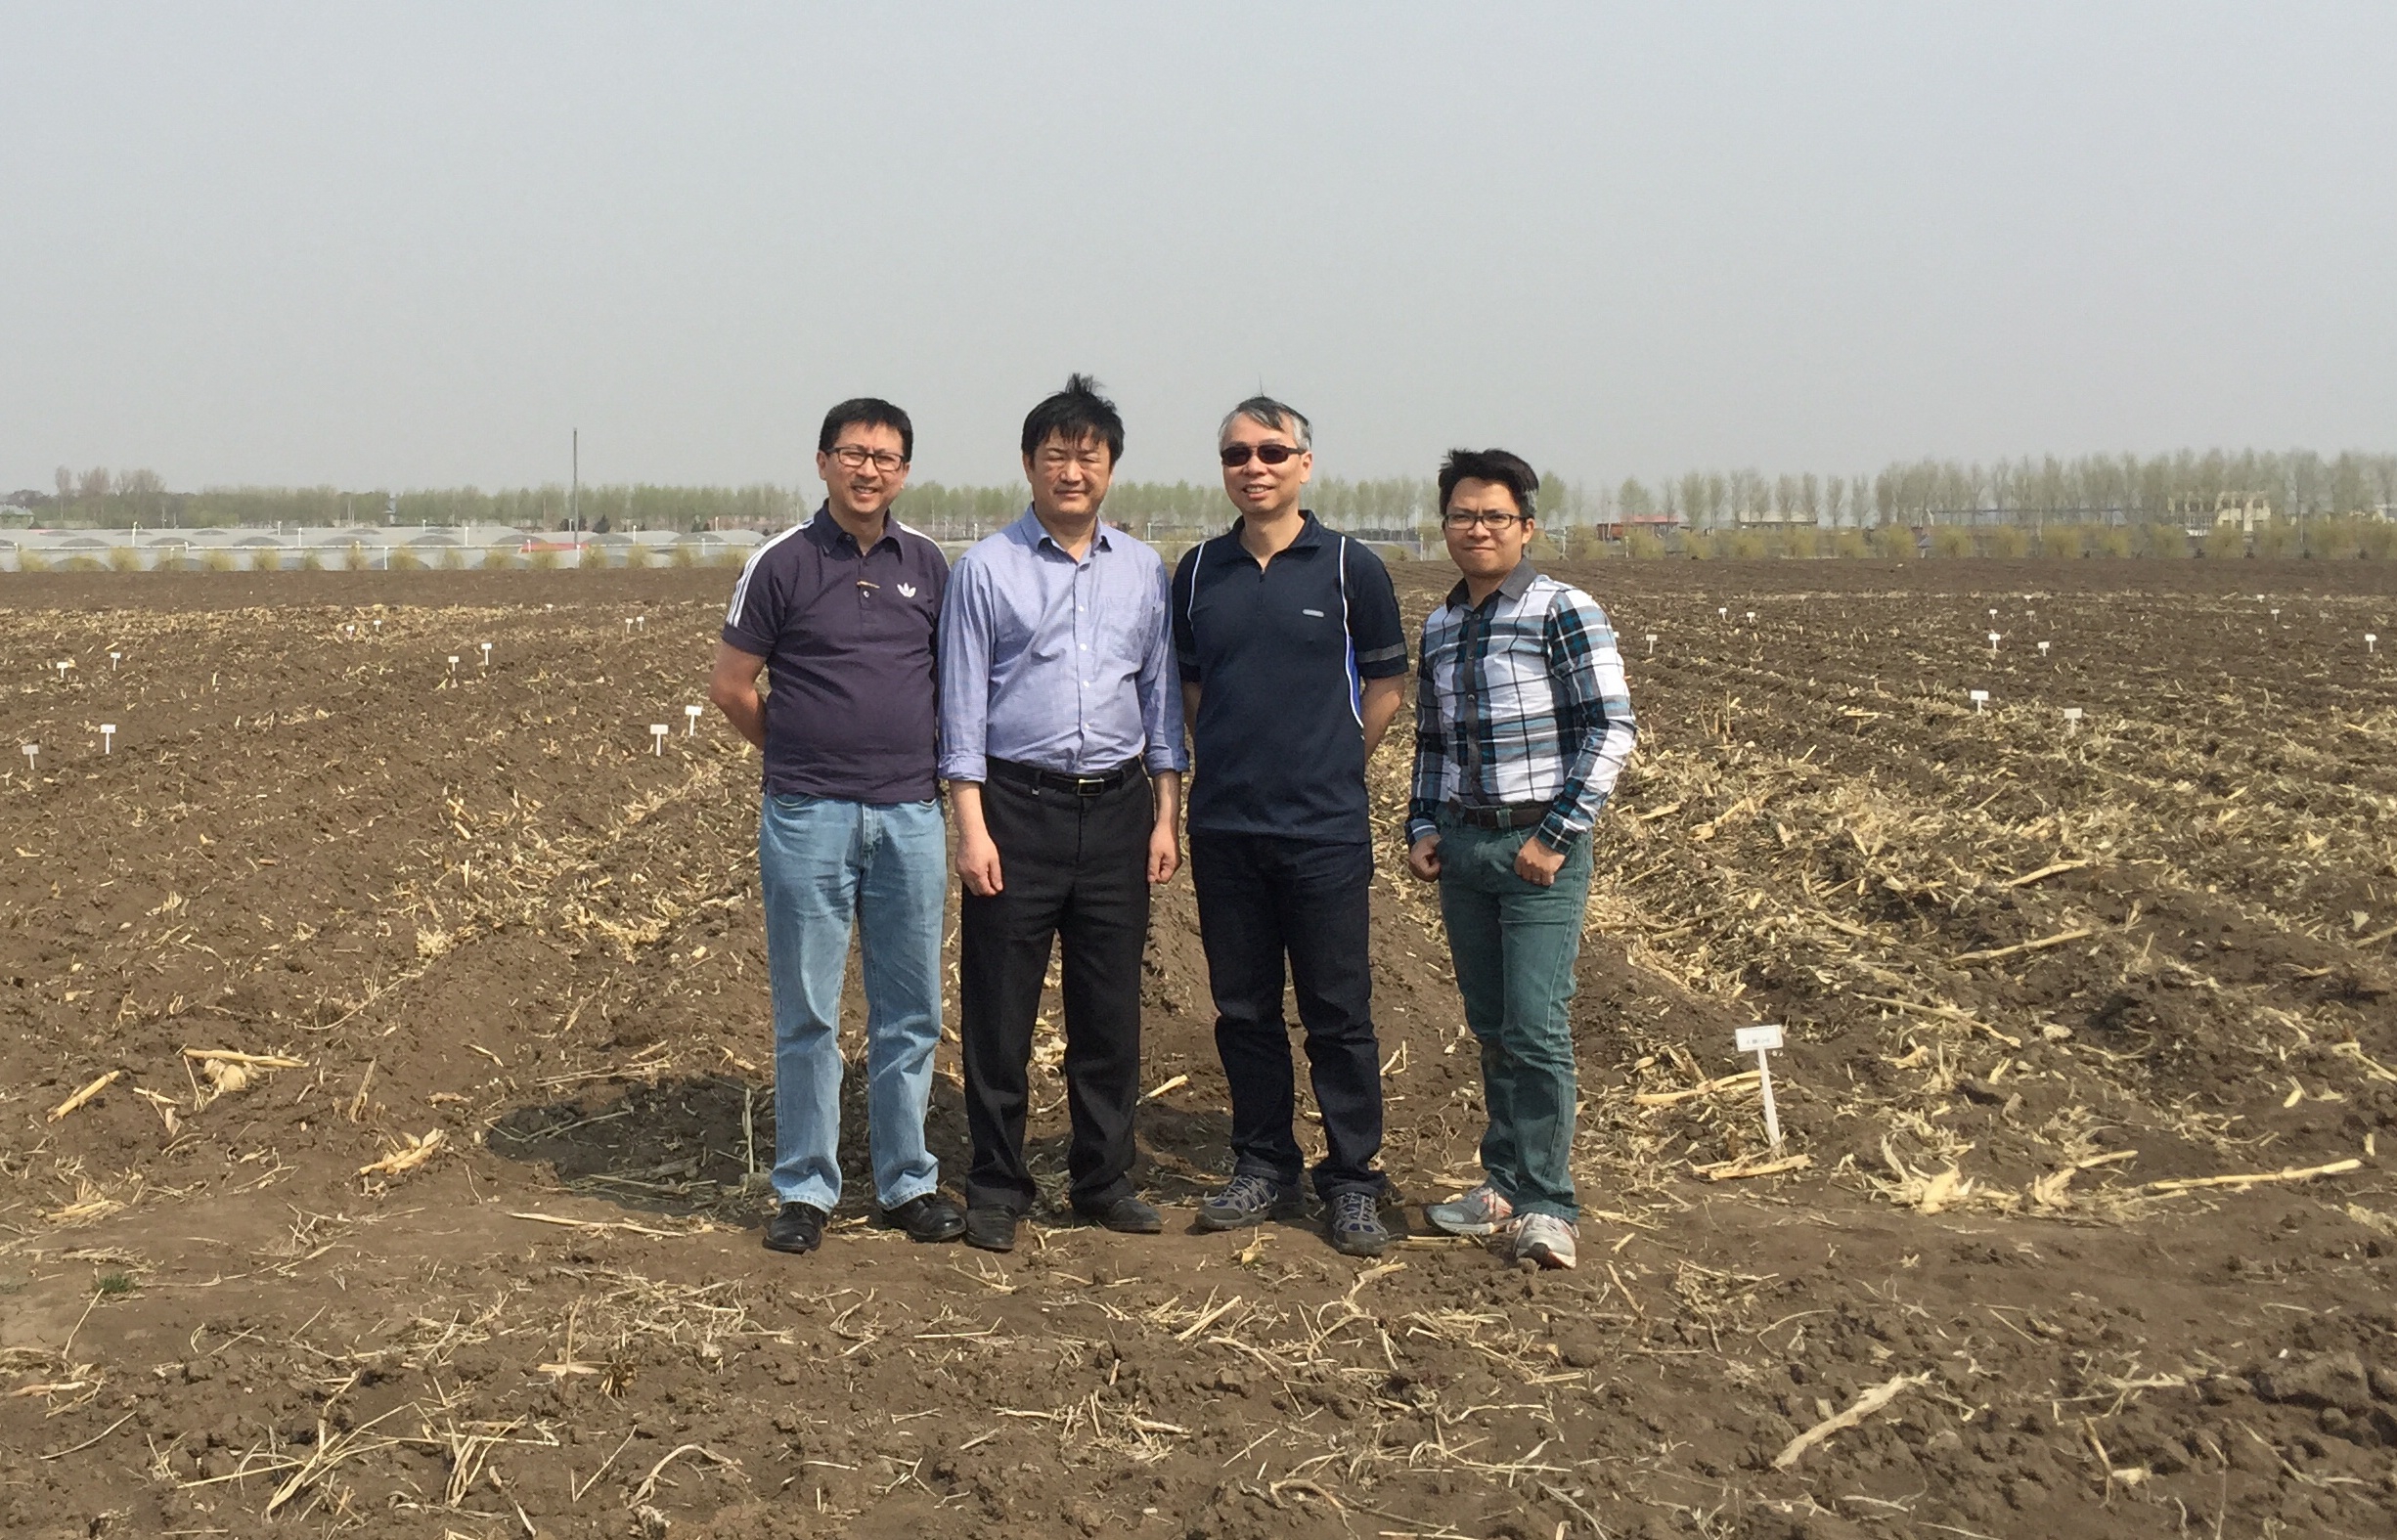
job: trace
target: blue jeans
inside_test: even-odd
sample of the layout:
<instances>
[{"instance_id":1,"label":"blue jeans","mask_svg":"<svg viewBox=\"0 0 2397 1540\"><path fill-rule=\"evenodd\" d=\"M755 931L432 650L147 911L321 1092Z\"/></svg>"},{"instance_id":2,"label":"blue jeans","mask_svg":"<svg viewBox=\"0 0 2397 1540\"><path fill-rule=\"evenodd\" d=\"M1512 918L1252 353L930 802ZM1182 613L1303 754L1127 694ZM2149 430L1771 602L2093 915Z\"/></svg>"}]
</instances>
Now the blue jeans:
<instances>
[{"instance_id":1,"label":"blue jeans","mask_svg":"<svg viewBox=\"0 0 2397 1540\"><path fill-rule=\"evenodd\" d=\"M1480 1045L1487 1123L1480 1153L1486 1176L1519 1212L1543 1213L1577 1223L1577 1200L1569 1167L1577 1095L1575 1051L1569 1017L1592 870L1591 840L1576 838L1552 887L1539 887L1515 874L1512 862L1531 831L1471 829L1444 815L1439 818L1442 906L1466 1020Z\"/></svg>"},{"instance_id":2,"label":"blue jeans","mask_svg":"<svg viewBox=\"0 0 2397 1540\"><path fill-rule=\"evenodd\" d=\"M941 940L947 878L946 831L937 802L872 805L831 799L767 795L761 811L759 850L776 1039L776 1163L772 1179L778 1201L805 1203L830 1213L840 1200L839 1099L842 1072L837 1016L854 919L862 934L870 1152L877 1200L886 1210L937 1189L938 1167L924 1141L934 1055L940 1033Z\"/></svg>"}]
</instances>

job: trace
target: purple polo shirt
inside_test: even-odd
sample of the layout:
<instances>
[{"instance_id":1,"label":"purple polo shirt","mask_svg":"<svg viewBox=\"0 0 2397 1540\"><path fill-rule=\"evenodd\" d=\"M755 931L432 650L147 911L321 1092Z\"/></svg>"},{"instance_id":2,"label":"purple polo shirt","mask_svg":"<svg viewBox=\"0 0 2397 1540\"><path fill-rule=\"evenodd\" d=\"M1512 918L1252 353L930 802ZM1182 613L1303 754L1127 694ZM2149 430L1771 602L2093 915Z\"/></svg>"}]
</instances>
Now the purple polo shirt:
<instances>
[{"instance_id":1,"label":"purple polo shirt","mask_svg":"<svg viewBox=\"0 0 2397 1540\"><path fill-rule=\"evenodd\" d=\"M880 805L930 801L935 797L938 724L937 625L949 575L947 560L934 541L885 514L883 536L866 550L821 507L811 520L771 539L749 557L734 590L721 636L726 645L766 660L772 687L765 697L764 789L770 795L820 797Z\"/></svg>"}]
</instances>

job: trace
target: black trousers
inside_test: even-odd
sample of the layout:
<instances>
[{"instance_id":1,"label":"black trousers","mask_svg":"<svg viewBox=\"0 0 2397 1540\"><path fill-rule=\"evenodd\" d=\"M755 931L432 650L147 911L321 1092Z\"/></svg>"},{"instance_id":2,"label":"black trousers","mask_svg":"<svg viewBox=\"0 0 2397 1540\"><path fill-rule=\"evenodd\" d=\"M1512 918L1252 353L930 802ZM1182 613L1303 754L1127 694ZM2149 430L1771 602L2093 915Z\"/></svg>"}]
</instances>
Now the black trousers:
<instances>
[{"instance_id":1,"label":"black trousers","mask_svg":"<svg viewBox=\"0 0 2397 1540\"><path fill-rule=\"evenodd\" d=\"M965 1185L967 1204L1028 1211L1039 1196L1023 1155L1031 1045L1041 994L1053 945L1061 941L1066 1086L1072 1132L1068 1158L1071 1199L1077 1209L1094 1212L1132 1193L1133 1115L1138 1095L1141 975L1151 900L1145 869L1155 803L1147 775L1134 773L1117 788L1094 796L992 777L983 782L984 819L1000 856L1002 889L992 897L963 896L960 924L960 1031L972 1159Z\"/></svg>"},{"instance_id":2,"label":"black trousers","mask_svg":"<svg viewBox=\"0 0 2397 1540\"><path fill-rule=\"evenodd\" d=\"M1385 1177L1372 1167L1384 1138L1379 1047L1370 1014L1369 890L1373 867L1370 846L1191 830L1189 838L1191 868L1217 1017L1216 1035L1232 1104L1231 1145L1237 1172L1264 1174L1291 1187L1299 1183L1303 1158L1294 1134L1294 1065L1283 1008L1285 956L1305 1034L1311 1082L1324 1124L1328 1152L1313 1173L1316 1190L1326 1199L1343 1190L1382 1191Z\"/></svg>"}]
</instances>

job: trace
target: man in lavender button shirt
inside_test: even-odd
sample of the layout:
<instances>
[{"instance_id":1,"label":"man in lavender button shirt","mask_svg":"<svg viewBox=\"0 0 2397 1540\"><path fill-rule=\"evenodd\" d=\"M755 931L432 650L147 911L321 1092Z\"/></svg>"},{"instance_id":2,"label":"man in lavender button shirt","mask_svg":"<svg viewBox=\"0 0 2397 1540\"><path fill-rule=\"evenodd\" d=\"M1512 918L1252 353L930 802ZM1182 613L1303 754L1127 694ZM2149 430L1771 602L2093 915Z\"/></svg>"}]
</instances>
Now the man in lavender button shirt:
<instances>
[{"instance_id":1,"label":"man in lavender button shirt","mask_svg":"<svg viewBox=\"0 0 2397 1540\"><path fill-rule=\"evenodd\" d=\"M966 1181L966 1242L1003 1252L1040 1195L1023 1156L1031 1037L1052 947L1061 941L1071 1206L1084 1218L1121 1232L1156 1233L1160 1215L1132 1192L1133 1114L1138 1095L1140 981L1152 885L1168 881L1179 865L1177 812L1186 749L1168 608L1169 577L1156 551L1098 516L1124 443L1121 418L1088 377L1077 374L1027 417L1020 443L1033 505L1019 521L974 545L954 566L940 626L942 776L950 782L961 879L960 1029L972 1160Z\"/></svg>"}]
</instances>

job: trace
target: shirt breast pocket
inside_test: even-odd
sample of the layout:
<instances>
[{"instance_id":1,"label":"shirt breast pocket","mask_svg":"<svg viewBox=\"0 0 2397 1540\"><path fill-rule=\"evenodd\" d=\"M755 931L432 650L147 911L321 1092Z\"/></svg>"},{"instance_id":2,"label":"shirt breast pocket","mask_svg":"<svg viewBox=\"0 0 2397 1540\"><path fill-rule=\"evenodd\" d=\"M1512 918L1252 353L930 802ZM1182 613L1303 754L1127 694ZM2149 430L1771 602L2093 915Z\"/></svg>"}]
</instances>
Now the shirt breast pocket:
<instances>
[{"instance_id":1,"label":"shirt breast pocket","mask_svg":"<svg viewBox=\"0 0 2397 1540\"><path fill-rule=\"evenodd\" d=\"M1303 604L1287 616L1281 629L1296 651L1303 655L1344 656L1348 640L1342 612L1336 602L1329 604Z\"/></svg>"},{"instance_id":2,"label":"shirt breast pocket","mask_svg":"<svg viewBox=\"0 0 2397 1540\"><path fill-rule=\"evenodd\" d=\"M1146 661L1151 641L1162 631L1164 612L1161 603L1151 600L1144 603L1125 606L1110 618L1102 643L1106 660L1128 674L1135 674Z\"/></svg>"}]
</instances>

